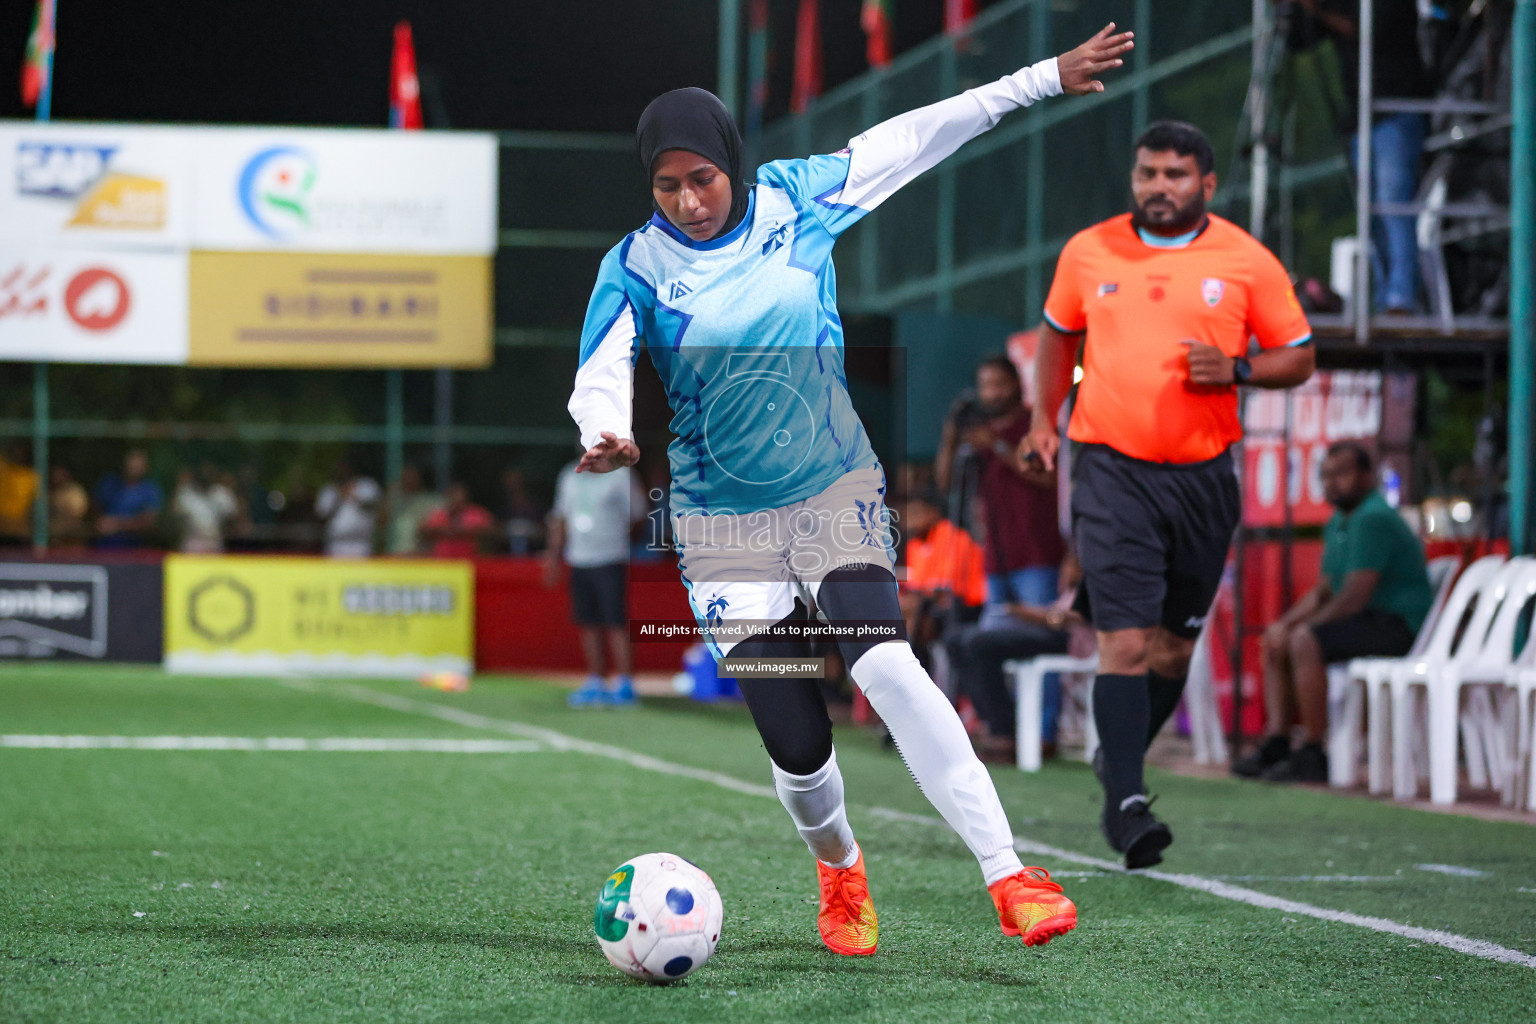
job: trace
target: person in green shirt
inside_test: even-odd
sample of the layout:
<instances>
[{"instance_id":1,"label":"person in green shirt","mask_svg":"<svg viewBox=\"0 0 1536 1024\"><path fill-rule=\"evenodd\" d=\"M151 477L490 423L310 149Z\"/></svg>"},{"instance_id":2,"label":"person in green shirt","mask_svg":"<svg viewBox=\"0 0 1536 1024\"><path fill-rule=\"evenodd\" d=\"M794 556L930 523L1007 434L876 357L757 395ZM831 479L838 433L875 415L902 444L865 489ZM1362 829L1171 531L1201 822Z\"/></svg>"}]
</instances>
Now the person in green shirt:
<instances>
[{"instance_id":1,"label":"person in green shirt","mask_svg":"<svg viewBox=\"0 0 1536 1024\"><path fill-rule=\"evenodd\" d=\"M1406 655L1434 600L1422 544L1377 489L1371 455L1357 443L1341 442L1330 446L1320 469L1325 498L1337 509L1325 527L1322 570L1315 586L1263 633L1264 685L1269 736L1259 750L1233 764L1234 774L1281 782L1327 782L1328 768L1323 746L1327 724L1327 665L1360 657ZM1298 721L1304 737L1301 747L1291 749L1292 721Z\"/></svg>"}]
</instances>

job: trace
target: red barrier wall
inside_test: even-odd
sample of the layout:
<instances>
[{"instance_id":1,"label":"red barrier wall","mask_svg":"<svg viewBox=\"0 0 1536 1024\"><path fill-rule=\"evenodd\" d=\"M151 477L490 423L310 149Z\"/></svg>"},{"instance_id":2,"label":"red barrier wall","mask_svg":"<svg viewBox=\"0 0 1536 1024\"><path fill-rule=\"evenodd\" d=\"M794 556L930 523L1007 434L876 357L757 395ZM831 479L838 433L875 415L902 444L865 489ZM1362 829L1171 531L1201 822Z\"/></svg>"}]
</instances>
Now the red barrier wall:
<instances>
[{"instance_id":1,"label":"red barrier wall","mask_svg":"<svg viewBox=\"0 0 1536 1024\"><path fill-rule=\"evenodd\" d=\"M1294 600L1314 585L1321 567L1322 542L1318 540L1296 540L1291 545L1291 595L1282 591L1284 549L1279 541L1250 541L1244 545L1244 607L1245 635L1243 645L1243 730L1246 735L1261 735L1264 727L1262 672L1259 645L1261 631L1293 604ZM1224 726L1231 722L1233 622L1234 605L1231 585L1224 585L1213 610L1211 626L1213 682Z\"/></svg>"},{"instance_id":2,"label":"red barrier wall","mask_svg":"<svg viewBox=\"0 0 1536 1024\"><path fill-rule=\"evenodd\" d=\"M559 587L549 590L543 585L541 561L530 558L485 558L476 560L476 664L479 671L538 670L584 671L577 627L572 623L568 576L563 572ZM674 561L631 564L629 568L631 618L691 621L694 617ZM682 655L691 642L635 642L636 671L675 672L681 669Z\"/></svg>"}]
</instances>

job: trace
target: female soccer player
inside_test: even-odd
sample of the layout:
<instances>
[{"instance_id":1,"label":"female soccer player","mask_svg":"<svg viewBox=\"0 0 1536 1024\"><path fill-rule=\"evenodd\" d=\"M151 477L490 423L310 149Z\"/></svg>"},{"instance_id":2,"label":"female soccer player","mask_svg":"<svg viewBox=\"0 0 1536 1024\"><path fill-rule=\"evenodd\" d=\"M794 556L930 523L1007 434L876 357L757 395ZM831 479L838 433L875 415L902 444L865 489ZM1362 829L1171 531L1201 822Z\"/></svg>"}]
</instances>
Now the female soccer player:
<instances>
[{"instance_id":1,"label":"female soccer player","mask_svg":"<svg viewBox=\"0 0 1536 1024\"><path fill-rule=\"evenodd\" d=\"M633 371L642 343L668 390L675 439L668 448L674 530L690 601L717 658L779 658L810 653L802 641L784 637L812 606L833 631L850 674L885 723L920 789L978 858L1004 933L1040 945L1076 926L1076 909L1043 869L1022 867L1002 805L954 710L917 661L904 635L884 505L885 478L846 390L831 250L839 235L903 186L1017 109L1049 96L1103 91L1095 76L1118 65L1133 43L1112 24L1066 54L875 126L834 154L774 162L758 167L755 186L743 181L740 134L718 98L700 88L672 91L651 102L639 120L636 142L657 213L605 255L586 316L570 409L586 449L577 471L606 472L638 461L631 420ZM742 690L770 758L777 792L817 861L820 889L819 931L828 948L845 955L873 954L879 936L861 852L849 826L825 702L815 678L740 678Z\"/></svg>"}]
</instances>

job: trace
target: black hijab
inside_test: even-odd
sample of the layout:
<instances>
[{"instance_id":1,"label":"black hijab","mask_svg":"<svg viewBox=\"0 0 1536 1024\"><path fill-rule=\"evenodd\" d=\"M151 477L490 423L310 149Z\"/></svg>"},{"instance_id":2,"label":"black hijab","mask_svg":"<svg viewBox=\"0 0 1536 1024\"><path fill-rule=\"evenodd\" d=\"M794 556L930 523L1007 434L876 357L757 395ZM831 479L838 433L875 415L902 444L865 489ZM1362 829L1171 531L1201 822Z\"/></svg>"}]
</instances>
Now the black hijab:
<instances>
[{"instance_id":1,"label":"black hijab","mask_svg":"<svg viewBox=\"0 0 1536 1024\"><path fill-rule=\"evenodd\" d=\"M637 124L637 150L646 178L647 190L651 187L651 175L655 158L666 150L681 149L696 153L718 166L731 182L732 202L730 213L720 235L738 226L747 210L751 188L742 180L742 140L731 114L714 94L699 88L683 88L660 95L646 107Z\"/></svg>"}]
</instances>

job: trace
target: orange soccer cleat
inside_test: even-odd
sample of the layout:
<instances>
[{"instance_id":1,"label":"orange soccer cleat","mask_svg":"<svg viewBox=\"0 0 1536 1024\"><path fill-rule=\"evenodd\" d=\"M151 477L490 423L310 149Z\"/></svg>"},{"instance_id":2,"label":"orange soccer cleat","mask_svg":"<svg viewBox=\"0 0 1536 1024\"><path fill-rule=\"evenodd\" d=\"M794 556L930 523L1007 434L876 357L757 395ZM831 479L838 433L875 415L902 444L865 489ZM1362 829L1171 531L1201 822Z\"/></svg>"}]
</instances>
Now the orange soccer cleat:
<instances>
[{"instance_id":1,"label":"orange soccer cleat","mask_svg":"<svg viewBox=\"0 0 1536 1024\"><path fill-rule=\"evenodd\" d=\"M878 939L878 922L868 888L863 855L861 850L853 866L842 869L829 867L818 859L817 864L820 893L820 904L817 921L819 931L826 946L834 952L848 956L869 955L875 953Z\"/></svg>"},{"instance_id":2,"label":"orange soccer cleat","mask_svg":"<svg viewBox=\"0 0 1536 1024\"><path fill-rule=\"evenodd\" d=\"M1076 906L1062 892L1062 886L1050 880L1049 872L1037 867L1026 867L1019 872L998 881L988 887L999 915L1001 929L1005 935L1014 936L1021 935L1025 946L1043 945L1077 926Z\"/></svg>"}]
</instances>

